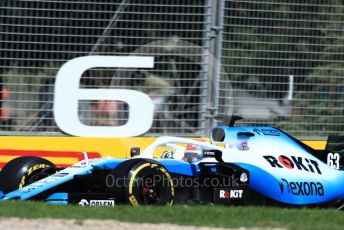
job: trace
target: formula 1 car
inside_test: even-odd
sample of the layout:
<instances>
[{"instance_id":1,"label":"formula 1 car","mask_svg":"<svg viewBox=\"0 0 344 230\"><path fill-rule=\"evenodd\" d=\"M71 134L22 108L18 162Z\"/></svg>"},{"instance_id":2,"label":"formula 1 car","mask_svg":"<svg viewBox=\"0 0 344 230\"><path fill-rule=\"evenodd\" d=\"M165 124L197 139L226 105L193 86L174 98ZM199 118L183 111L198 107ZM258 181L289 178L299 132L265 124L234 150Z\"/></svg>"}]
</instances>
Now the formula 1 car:
<instances>
[{"instance_id":1,"label":"formula 1 car","mask_svg":"<svg viewBox=\"0 0 344 230\"><path fill-rule=\"evenodd\" d=\"M48 160L36 157L19 157L6 164L0 173L0 200L41 200L55 204L79 204L85 206L111 206L128 203L134 206L143 205L162 205L176 203L205 203L234 205L251 204L266 204L302 206L329 206L342 209L344 194L344 178L342 153L314 150L279 129L268 127L235 127L234 123L237 117L233 117L229 124L213 127L209 143L199 140L195 140L176 137L160 137L141 153L139 148L131 148L133 158L127 159L101 158L89 159L85 153L85 159L67 168L59 168ZM162 153L162 158L153 158L159 148Z\"/></svg>"}]
</instances>

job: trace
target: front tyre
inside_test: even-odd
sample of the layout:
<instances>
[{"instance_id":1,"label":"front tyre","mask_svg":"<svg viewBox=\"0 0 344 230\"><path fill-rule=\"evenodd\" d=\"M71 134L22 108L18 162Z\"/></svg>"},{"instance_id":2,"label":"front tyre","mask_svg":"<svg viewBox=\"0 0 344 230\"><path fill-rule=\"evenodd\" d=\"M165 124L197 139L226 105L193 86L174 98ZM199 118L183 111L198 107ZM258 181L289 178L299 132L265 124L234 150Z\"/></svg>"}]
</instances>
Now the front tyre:
<instances>
[{"instance_id":1,"label":"front tyre","mask_svg":"<svg viewBox=\"0 0 344 230\"><path fill-rule=\"evenodd\" d=\"M165 168L156 161L138 158L127 160L118 165L110 174L110 178L113 178L112 182L116 181L116 183L111 183L111 186L107 187L108 196L114 196L119 203L128 203L134 206L145 205L161 205L172 204L174 196L174 189L172 180L170 175Z\"/></svg>"},{"instance_id":2,"label":"front tyre","mask_svg":"<svg viewBox=\"0 0 344 230\"><path fill-rule=\"evenodd\" d=\"M163 166L159 164L143 161L134 166L130 171L128 177L129 184L126 191L128 202L134 206L145 205L161 205L172 204L174 195L174 189L172 180L170 175Z\"/></svg>"},{"instance_id":3,"label":"front tyre","mask_svg":"<svg viewBox=\"0 0 344 230\"><path fill-rule=\"evenodd\" d=\"M21 188L29 184L39 180L50 175L43 172L46 170L56 166L53 163L45 159L39 157L25 156L23 157L15 158L6 164L3 168L0 173L0 190L5 194L10 192Z\"/></svg>"}]
</instances>

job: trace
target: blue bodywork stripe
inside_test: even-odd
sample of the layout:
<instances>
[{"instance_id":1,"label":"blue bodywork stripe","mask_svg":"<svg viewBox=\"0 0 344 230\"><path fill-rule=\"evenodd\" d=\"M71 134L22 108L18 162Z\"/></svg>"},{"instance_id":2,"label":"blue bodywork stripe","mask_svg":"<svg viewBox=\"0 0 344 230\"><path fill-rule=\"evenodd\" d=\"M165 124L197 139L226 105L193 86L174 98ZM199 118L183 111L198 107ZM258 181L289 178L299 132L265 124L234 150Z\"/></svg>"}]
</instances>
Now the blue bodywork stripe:
<instances>
[{"instance_id":1,"label":"blue bodywork stripe","mask_svg":"<svg viewBox=\"0 0 344 230\"><path fill-rule=\"evenodd\" d=\"M58 205L68 205L68 201L46 201L47 204Z\"/></svg>"},{"instance_id":2,"label":"blue bodywork stripe","mask_svg":"<svg viewBox=\"0 0 344 230\"><path fill-rule=\"evenodd\" d=\"M197 171L195 170L195 166L196 165L192 164L178 160L168 159L157 159L157 161L163 165L168 171L169 172L175 174L179 174L189 176L195 176L197 175Z\"/></svg>"},{"instance_id":3,"label":"blue bodywork stripe","mask_svg":"<svg viewBox=\"0 0 344 230\"><path fill-rule=\"evenodd\" d=\"M68 200L68 193L55 193L51 195L46 199L46 201L57 200Z\"/></svg>"}]
</instances>

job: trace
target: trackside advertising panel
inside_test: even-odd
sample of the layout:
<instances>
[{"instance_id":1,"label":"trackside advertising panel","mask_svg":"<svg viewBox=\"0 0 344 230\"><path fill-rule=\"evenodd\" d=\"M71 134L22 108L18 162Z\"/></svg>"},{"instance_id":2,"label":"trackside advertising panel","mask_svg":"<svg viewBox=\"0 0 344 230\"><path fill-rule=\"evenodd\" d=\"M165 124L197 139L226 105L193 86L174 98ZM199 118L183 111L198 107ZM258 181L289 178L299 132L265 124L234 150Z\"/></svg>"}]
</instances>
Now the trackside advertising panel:
<instances>
[{"instance_id":1,"label":"trackside advertising panel","mask_svg":"<svg viewBox=\"0 0 344 230\"><path fill-rule=\"evenodd\" d=\"M0 137L0 168L2 168L5 163L17 157L24 156L37 156L45 158L60 166L69 166L85 158L83 152L87 152L90 159L91 158L106 157L108 156L118 158L130 158L130 148L137 147L144 149L156 139L148 137L140 138L97 138L75 137Z\"/></svg>"},{"instance_id":2,"label":"trackside advertising panel","mask_svg":"<svg viewBox=\"0 0 344 230\"><path fill-rule=\"evenodd\" d=\"M104 157L108 156L116 158L130 158L130 148L135 147L139 147L142 151L152 143L157 138L149 137L121 138L98 138L76 137L14 137L8 136L6 137L0 137L0 168L2 168L5 163L17 157L24 156L37 156L45 158L60 166L66 166L71 165L83 159L84 157L83 152L87 152L90 158ZM324 141L305 141L306 144L316 149L324 149L326 142Z\"/></svg>"}]
</instances>

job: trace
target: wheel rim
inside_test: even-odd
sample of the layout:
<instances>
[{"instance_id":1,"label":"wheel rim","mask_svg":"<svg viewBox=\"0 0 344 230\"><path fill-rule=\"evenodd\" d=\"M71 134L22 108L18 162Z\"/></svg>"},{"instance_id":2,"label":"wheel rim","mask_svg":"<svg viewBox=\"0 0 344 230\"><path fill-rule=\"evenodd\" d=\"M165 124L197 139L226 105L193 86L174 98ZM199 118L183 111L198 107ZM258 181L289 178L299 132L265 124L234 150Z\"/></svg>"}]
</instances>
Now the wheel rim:
<instances>
[{"instance_id":1,"label":"wheel rim","mask_svg":"<svg viewBox=\"0 0 344 230\"><path fill-rule=\"evenodd\" d=\"M144 204L155 204L159 203L162 187L161 183L156 183L148 185L146 182L147 178L151 179L153 177L147 177L143 179L144 183L142 187L140 187L140 192L142 199L144 202Z\"/></svg>"}]
</instances>

